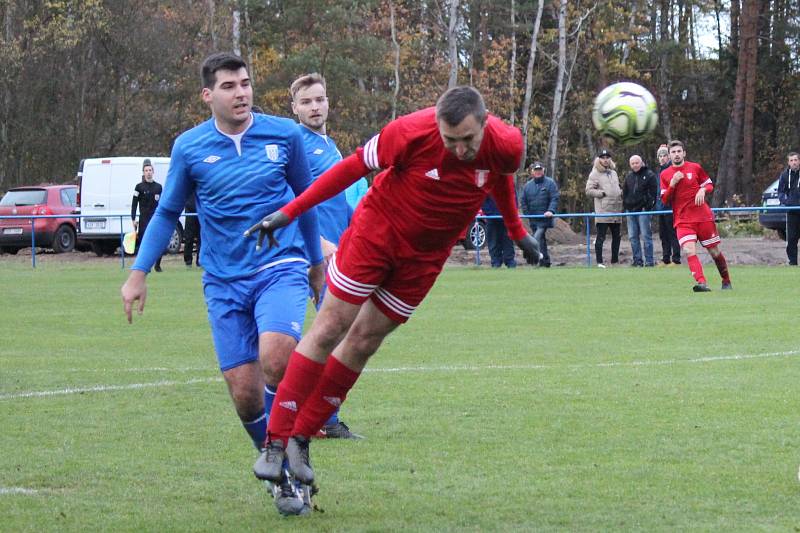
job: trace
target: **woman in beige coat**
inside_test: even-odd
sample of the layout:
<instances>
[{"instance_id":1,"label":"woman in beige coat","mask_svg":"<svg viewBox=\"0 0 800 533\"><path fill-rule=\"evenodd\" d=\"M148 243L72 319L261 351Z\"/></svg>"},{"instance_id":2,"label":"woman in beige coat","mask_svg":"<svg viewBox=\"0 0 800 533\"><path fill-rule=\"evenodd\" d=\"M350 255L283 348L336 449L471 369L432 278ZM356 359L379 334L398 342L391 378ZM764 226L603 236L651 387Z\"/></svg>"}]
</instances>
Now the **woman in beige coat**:
<instances>
[{"instance_id":1,"label":"woman in beige coat","mask_svg":"<svg viewBox=\"0 0 800 533\"><path fill-rule=\"evenodd\" d=\"M595 160L587 181L585 190L587 195L594 199L594 210L596 214L613 213L619 213L623 212L622 193L618 175L615 170L615 165L608 150L602 149ZM599 217L595 219L597 232L595 243L595 250L597 265L602 268L606 267L603 261L603 246L607 230L611 231L612 240L611 245L611 263L616 265L619 261L619 253L621 238L621 217Z\"/></svg>"}]
</instances>

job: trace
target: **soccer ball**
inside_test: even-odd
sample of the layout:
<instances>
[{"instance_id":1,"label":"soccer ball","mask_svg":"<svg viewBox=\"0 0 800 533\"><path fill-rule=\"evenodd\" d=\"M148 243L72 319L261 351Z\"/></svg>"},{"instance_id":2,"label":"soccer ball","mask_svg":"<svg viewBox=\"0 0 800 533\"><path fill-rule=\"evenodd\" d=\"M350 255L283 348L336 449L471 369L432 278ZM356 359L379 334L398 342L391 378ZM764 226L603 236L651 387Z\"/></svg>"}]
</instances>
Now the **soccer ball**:
<instances>
[{"instance_id":1,"label":"soccer ball","mask_svg":"<svg viewBox=\"0 0 800 533\"><path fill-rule=\"evenodd\" d=\"M629 82L620 82L611 85L602 90L595 99L592 116L593 124L600 134L609 137L615 141L624 145L637 143L654 130L658 121L656 101L651 93L643 87L637 84Z\"/></svg>"}]
</instances>

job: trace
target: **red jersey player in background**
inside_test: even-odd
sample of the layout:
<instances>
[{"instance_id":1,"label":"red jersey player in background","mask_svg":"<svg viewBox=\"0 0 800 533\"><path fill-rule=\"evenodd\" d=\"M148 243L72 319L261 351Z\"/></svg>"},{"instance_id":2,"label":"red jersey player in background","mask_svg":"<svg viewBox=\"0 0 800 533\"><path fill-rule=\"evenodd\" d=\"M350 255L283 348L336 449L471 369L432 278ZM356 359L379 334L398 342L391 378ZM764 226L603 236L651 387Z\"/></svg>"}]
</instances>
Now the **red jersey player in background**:
<instances>
[{"instance_id":1,"label":"red jersey player in background","mask_svg":"<svg viewBox=\"0 0 800 533\"><path fill-rule=\"evenodd\" d=\"M480 93L472 87L454 87L443 94L435 106L395 119L360 149L321 175L305 193L251 228L245 235L259 232L259 246L266 235L273 242L273 232L313 206L338 193L369 171L383 169L356 211L328 267L327 282L329 291L315 320L292 355L284 377L279 386L269 422L267 448L253 467L259 479L280 479L282 460L287 457L291 473L302 483L311 484L315 476L308 457L308 441L343 401L369 359L389 333L407 320L432 287L459 236L474 217L487 195L491 193L501 212L510 236L522 249L527 262L536 264L540 257L537 243L524 229L516 207L512 174L518 169L523 150L521 133L487 112Z\"/></svg>"},{"instance_id":2,"label":"red jersey player in background","mask_svg":"<svg viewBox=\"0 0 800 533\"><path fill-rule=\"evenodd\" d=\"M674 140L669 143L669 153L672 164L660 173L661 197L663 204L672 204L673 214L673 222L681 248L686 256L688 265L697 284L692 288L696 292L707 292L711 290L707 285L701 262L697 256L696 241L700 241L701 245L706 248L713 259L722 278L722 290L732 289L727 263L719 247L720 239L714 220L714 215L705 200L706 194L713 192L713 184L706 172L699 164L685 160L684 144L680 141Z\"/></svg>"}]
</instances>

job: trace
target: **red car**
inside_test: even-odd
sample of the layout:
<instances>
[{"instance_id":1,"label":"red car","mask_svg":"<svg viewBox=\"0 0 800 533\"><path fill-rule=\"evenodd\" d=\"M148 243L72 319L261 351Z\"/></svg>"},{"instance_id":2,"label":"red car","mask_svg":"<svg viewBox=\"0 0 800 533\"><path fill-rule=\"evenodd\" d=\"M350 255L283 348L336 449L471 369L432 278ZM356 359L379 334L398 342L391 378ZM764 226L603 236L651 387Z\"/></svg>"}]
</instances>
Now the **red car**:
<instances>
[{"instance_id":1,"label":"red car","mask_svg":"<svg viewBox=\"0 0 800 533\"><path fill-rule=\"evenodd\" d=\"M3 216L36 215L70 215L76 212L77 185L53 185L20 187L8 190L0 202L0 253L16 254L20 249L31 246L31 230L35 231L35 243L37 247L52 248L56 253L69 252L75 248L77 219L68 217L62 218L10 219Z\"/></svg>"}]
</instances>

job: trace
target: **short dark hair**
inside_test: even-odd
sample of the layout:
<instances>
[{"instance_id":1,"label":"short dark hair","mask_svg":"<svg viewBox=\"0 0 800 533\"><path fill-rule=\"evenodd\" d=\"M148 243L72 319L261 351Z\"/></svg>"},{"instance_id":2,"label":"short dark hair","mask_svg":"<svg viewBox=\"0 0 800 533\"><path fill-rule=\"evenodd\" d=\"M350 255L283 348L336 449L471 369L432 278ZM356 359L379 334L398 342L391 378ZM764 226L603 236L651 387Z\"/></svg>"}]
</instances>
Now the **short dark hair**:
<instances>
[{"instance_id":1,"label":"short dark hair","mask_svg":"<svg viewBox=\"0 0 800 533\"><path fill-rule=\"evenodd\" d=\"M800 153L799 155L798 152L792 151L787 154L787 159L791 158L792 157L800 157Z\"/></svg>"},{"instance_id":2,"label":"short dark hair","mask_svg":"<svg viewBox=\"0 0 800 533\"><path fill-rule=\"evenodd\" d=\"M683 142L679 140L675 139L676 140L672 140L668 143L668 147L671 148L676 146L680 146L681 148L685 150L685 148Z\"/></svg>"},{"instance_id":3,"label":"short dark hair","mask_svg":"<svg viewBox=\"0 0 800 533\"><path fill-rule=\"evenodd\" d=\"M213 89L216 82L216 72L220 70L237 71L242 68L248 68L245 62L241 57L229 52L217 52L207 57L202 64L201 71L202 84L203 88Z\"/></svg>"},{"instance_id":4,"label":"short dark hair","mask_svg":"<svg viewBox=\"0 0 800 533\"><path fill-rule=\"evenodd\" d=\"M474 116L479 123L483 125L485 122L487 113L484 101L481 95L475 88L468 86L460 86L449 89L441 95L436 104L436 116L438 120L442 120L451 126L457 126L470 114Z\"/></svg>"},{"instance_id":5,"label":"short dark hair","mask_svg":"<svg viewBox=\"0 0 800 533\"><path fill-rule=\"evenodd\" d=\"M310 87L316 84L321 84L325 90L326 88L326 83L324 77L316 72L304 75L296 79L290 86L290 92L293 101L299 90Z\"/></svg>"}]
</instances>

